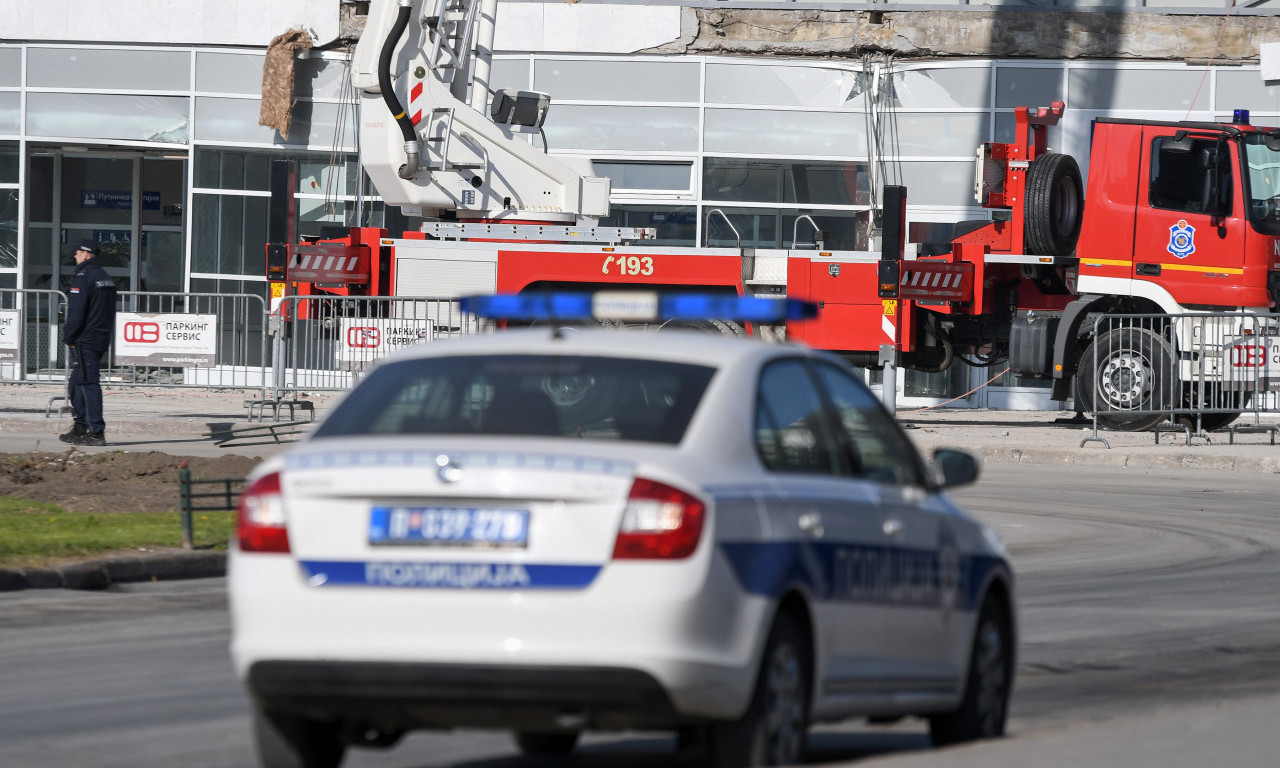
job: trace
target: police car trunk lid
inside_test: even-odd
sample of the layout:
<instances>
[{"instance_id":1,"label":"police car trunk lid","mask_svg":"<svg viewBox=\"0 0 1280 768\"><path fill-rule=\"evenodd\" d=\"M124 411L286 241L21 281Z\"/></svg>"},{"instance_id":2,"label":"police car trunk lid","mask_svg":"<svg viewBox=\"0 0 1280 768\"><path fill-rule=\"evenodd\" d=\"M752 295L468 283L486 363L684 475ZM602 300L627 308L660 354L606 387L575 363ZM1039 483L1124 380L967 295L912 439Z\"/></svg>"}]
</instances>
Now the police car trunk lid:
<instances>
[{"instance_id":1,"label":"police car trunk lid","mask_svg":"<svg viewBox=\"0 0 1280 768\"><path fill-rule=\"evenodd\" d=\"M634 472L633 463L601 451L568 453L534 445L537 441L511 439L509 451L468 448L445 450L364 446L304 451L288 456L281 477L286 508L291 552L313 584L349 583L376 586L536 586L539 579L549 586L585 586L598 568L610 559Z\"/></svg>"}]
</instances>

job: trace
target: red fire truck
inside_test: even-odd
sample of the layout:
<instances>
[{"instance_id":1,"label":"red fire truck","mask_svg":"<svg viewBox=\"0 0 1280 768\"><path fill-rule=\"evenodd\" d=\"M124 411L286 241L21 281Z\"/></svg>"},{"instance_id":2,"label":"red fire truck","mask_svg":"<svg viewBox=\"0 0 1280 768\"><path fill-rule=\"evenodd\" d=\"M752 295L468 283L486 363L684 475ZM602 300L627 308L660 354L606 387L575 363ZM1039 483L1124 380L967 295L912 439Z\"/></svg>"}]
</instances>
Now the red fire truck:
<instances>
[{"instance_id":1,"label":"red fire truck","mask_svg":"<svg viewBox=\"0 0 1280 768\"><path fill-rule=\"evenodd\" d=\"M1094 126L1087 191L1075 159L1047 149L1046 131L1062 117L1064 105L1017 109L1014 142L985 144L978 156L976 196L993 218L956 224L942 242L907 243L905 188L885 187L880 252L826 251L819 232L813 247L786 249L656 247L643 244L650 231L593 227L608 210L609 182L545 154L524 137L539 132L548 108L545 94L499 90L488 103L486 52L492 37L492 0L418 5L422 0L372 2L368 26L355 53L352 77L364 96L361 159L387 205L440 220L401 235L378 229L352 229L347 237L317 243L268 246L268 276L303 294L434 296L537 291L655 288L803 298L821 305L817 319L788 322L784 328L742 328L708 317L709 329L782 335L843 354L859 365L942 371L959 355L1006 360L1017 375L1051 380L1054 401L1075 397L1109 429L1148 430L1166 419L1162 408L1196 409L1205 389L1191 386L1186 373L1195 362L1166 319L1212 312L1268 313L1280 299L1280 130L1249 125L1247 112L1228 124L1099 119ZM1156 322L1099 334L1094 319L1106 315L1151 315ZM1223 426L1236 417L1218 403L1201 417L1206 430Z\"/></svg>"}]
</instances>

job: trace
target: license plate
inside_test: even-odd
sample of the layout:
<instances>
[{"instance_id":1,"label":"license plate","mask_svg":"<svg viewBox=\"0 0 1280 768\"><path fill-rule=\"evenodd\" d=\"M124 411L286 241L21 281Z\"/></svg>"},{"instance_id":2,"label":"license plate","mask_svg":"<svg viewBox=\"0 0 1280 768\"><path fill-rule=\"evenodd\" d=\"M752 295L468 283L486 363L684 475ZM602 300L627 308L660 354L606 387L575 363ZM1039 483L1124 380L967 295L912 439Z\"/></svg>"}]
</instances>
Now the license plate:
<instances>
[{"instance_id":1,"label":"license plate","mask_svg":"<svg viewBox=\"0 0 1280 768\"><path fill-rule=\"evenodd\" d=\"M524 547L527 543L529 512L522 509L439 507L375 507L371 509L370 526L370 543L375 544L422 544L491 547Z\"/></svg>"}]
</instances>

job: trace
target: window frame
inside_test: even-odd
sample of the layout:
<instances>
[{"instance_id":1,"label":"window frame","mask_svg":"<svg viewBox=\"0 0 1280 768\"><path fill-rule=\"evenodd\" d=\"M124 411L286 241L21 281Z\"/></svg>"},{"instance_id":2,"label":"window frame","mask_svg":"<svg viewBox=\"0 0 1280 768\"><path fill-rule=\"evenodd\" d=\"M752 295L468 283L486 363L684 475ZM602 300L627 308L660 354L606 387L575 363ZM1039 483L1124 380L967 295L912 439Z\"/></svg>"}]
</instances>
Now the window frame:
<instances>
[{"instance_id":1,"label":"window frame","mask_svg":"<svg viewBox=\"0 0 1280 768\"><path fill-rule=\"evenodd\" d=\"M758 369L755 385L755 418L752 431L754 448L763 468L768 472L789 475L811 475L836 478L846 478L852 476L848 455L842 444L837 423L832 419L833 413L829 399L817 380L808 358L796 355L773 357ZM825 437L830 444L827 449L834 465L829 470L821 471L812 467L796 468L785 466L776 461L770 461L763 451L760 436L762 412L768 415L775 445L779 442L782 425L777 424L777 418L765 400L764 380L769 371L779 366L798 364L816 396L829 432ZM815 437L821 441L825 436L815 431ZM776 452L780 458L783 453L779 444Z\"/></svg>"},{"instance_id":2,"label":"window frame","mask_svg":"<svg viewBox=\"0 0 1280 768\"><path fill-rule=\"evenodd\" d=\"M1201 200L1200 194L1187 198L1188 204L1196 203L1196 207L1177 207L1156 189L1161 167L1162 145L1175 140L1174 135L1153 136L1150 146L1147 185L1148 206L1153 209L1172 211L1184 214L1211 216L1230 218L1234 210L1235 185L1230 143L1220 136L1194 135L1186 137L1194 143L1193 148L1188 154L1194 158L1206 149L1206 145L1215 144L1218 157L1216 167L1220 175L1216 210L1201 210L1198 205ZM1201 183L1209 172L1207 168L1202 170Z\"/></svg>"},{"instance_id":3,"label":"window frame","mask_svg":"<svg viewBox=\"0 0 1280 768\"><path fill-rule=\"evenodd\" d=\"M842 448L851 457L857 442L845 426L834 397L822 375L820 369L825 367L835 374L842 376L856 387L863 389L876 406L874 410L881 418L878 422L874 419L868 420L868 424L878 438L887 443L889 434L897 446L888 445L903 454L905 459L910 462L909 468L911 477L893 484L898 487L927 487L929 474L920 453L891 415L850 369L834 361L825 359L814 359L811 364L813 376L833 416L835 426L844 443ZM873 482L882 482L863 474L858 474L854 476Z\"/></svg>"}]
</instances>

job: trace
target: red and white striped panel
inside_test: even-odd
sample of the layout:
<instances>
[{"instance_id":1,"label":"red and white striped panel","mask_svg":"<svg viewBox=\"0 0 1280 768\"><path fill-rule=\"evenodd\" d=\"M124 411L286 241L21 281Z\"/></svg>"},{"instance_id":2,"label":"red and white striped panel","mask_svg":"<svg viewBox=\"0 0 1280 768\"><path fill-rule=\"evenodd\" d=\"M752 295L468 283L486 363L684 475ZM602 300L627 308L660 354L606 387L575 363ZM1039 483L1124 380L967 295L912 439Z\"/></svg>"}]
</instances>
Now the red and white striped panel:
<instances>
[{"instance_id":1,"label":"red and white striped panel","mask_svg":"<svg viewBox=\"0 0 1280 768\"><path fill-rule=\"evenodd\" d=\"M965 301L972 299L973 264L965 262L960 263L915 261L902 263L899 297L905 299L943 300L948 301Z\"/></svg>"},{"instance_id":2,"label":"red and white striped panel","mask_svg":"<svg viewBox=\"0 0 1280 768\"><path fill-rule=\"evenodd\" d=\"M351 247L339 245L299 245L292 248L286 280L295 282L330 283L367 283L370 277L368 249L364 247Z\"/></svg>"},{"instance_id":3,"label":"red and white striped panel","mask_svg":"<svg viewBox=\"0 0 1280 768\"><path fill-rule=\"evenodd\" d=\"M415 126L419 124L422 118L423 107L422 102L425 89L422 82L417 82L413 86L410 92L410 97L408 111L411 121Z\"/></svg>"},{"instance_id":4,"label":"red and white striped panel","mask_svg":"<svg viewBox=\"0 0 1280 768\"><path fill-rule=\"evenodd\" d=\"M892 344L897 344L897 328L892 318L888 315L882 315L882 330L887 338L887 343Z\"/></svg>"}]
</instances>

